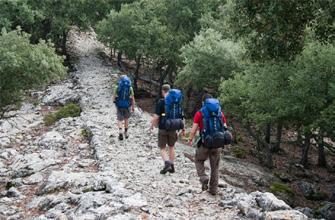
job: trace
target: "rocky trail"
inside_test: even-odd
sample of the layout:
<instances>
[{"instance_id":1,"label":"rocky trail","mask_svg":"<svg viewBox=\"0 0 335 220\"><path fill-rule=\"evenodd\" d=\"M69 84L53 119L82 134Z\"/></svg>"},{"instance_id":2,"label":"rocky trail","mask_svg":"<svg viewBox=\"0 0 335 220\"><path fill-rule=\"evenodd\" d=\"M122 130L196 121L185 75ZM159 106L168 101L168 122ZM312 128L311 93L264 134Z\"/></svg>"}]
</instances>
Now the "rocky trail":
<instances>
[{"instance_id":1,"label":"rocky trail","mask_svg":"<svg viewBox=\"0 0 335 220\"><path fill-rule=\"evenodd\" d=\"M227 183L227 176L221 178L220 187L222 195L213 196L201 191L193 162L183 155L186 152L193 155L193 150L181 144L177 144L176 173L163 176L159 173L162 163L156 144L156 133L148 133L150 115L137 108L130 121L130 138L123 142L117 141L116 110L112 100L112 88L118 78L118 71L99 55L105 51L104 46L97 41L93 33L79 33L73 30L70 34L69 50L76 61L76 71L70 74L69 79L50 87L45 91L33 93L40 100L40 104L25 103L20 110L10 113L14 117L0 121L0 219L127 219L308 219L305 215L293 209L270 193L256 192L248 193ZM58 106L69 102L78 102L82 110L80 117L62 119L52 126L46 127L43 123L43 115ZM83 137L83 131L88 134L89 138ZM243 172L236 168L234 172ZM238 182L238 178L232 181Z\"/></svg>"}]
</instances>

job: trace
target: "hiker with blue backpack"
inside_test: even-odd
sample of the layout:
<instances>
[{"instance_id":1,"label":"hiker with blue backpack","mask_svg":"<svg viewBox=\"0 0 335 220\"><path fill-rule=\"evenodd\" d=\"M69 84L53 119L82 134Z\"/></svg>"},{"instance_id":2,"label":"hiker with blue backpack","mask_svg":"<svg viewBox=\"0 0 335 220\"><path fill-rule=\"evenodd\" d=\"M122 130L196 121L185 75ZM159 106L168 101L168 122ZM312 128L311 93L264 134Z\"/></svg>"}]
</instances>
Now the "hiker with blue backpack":
<instances>
[{"instance_id":1,"label":"hiker with blue backpack","mask_svg":"<svg viewBox=\"0 0 335 220\"><path fill-rule=\"evenodd\" d=\"M135 100L134 93L133 89L131 85L131 80L126 75L122 75L119 80L117 85L114 90L114 93L113 100L116 105L117 111L117 117L119 132L119 140L124 140L124 136L127 140L129 136L128 133L128 128L130 115L130 111L134 113L135 105ZM124 124L124 134L123 131L123 122Z\"/></svg>"},{"instance_id":2,"label":"hiker with blue backpack","mask_svg":"<svg viewBox=\"0 0 335 220\"><path fill-rule=\"evenodd\" d=\"M209 189L209 194L216 195L218 192L219 168L221 150L226 144L230 144L232 138L231 134L227 130L226 118L221 110L219 101L208 94L205 94L202 99L203 105L201 109L197 111L194 117L193 125L190 133L189 140L189 146L193 146L193 140L198 130L200 137L197 143L195 143L196 147L195 162L196 169L202 186L202 190L205 191ZM209 158L211 173L210 180L205 171L205 167L204 162Z\"/></svg>"},{"instance_id":3,"label":"hiker with blue backpack","mask_svg":"<svg viewBox=\"0 0 335 220\"><path fill-rule=\"evenodd\" d=\"M163 98L159 100L156 106L156 110L151 122L151 131L155 127L159 127L158 136L158 146L160 149L161 155L164 162L164 166L160 173L162 174L171 173L175 173L174 160L175 154L174 147L178 137L177 131L182 131L182 134L185 134L183 117L182 104L182 99L183 97L181 91L177 89L170 89L170 85L164 84L162 87L162 94ZM169 155L167 155L166 148L169 147Z\"/></svg>"}]
</instances>

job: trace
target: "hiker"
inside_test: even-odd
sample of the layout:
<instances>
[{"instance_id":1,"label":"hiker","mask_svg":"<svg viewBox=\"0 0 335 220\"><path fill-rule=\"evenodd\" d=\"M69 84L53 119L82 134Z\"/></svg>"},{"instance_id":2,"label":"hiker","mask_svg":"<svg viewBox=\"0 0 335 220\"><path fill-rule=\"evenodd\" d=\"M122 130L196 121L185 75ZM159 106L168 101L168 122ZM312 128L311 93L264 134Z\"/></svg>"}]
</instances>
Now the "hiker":
<instances>
[{"instance_id":1,"label":"hiker","mask_svg":"<svg viewBox=\"0 0 335 220\"><path fill-rule=\"evenodd\" d=\"M189 146L193 146L193 140L196 134L197 130L199 130L200 139L198 139L198 143L194 143L197 145L195 157L195 164L198 175L202 186L202 190L205 191L209 189L209 193L215 196L218 192L219 166L221 149L226 144L230 143L231 137L230 133L227 134L223 131L227 130L226 119L222 111L218 100L213 98L210 94L205 94L202 98L203 107L198 111L197 111L194 117L193 125L190 133L189 140ZM206 176L204 162L209 158L211 172L210 179L207 175Z\"/></svg>"},{"instance_id":2,"label":"hiker","mask_svg":"<svg viewBox=\"0 0 335 220\"><path fill-rule=\"evenodd\" d=\"M162 87L162 94L163 98L159 100L156 106L156 110L151 122L151 131L153 128L158 126L159 129L158 134L158 146L160 149L161 156L164 162L164 166L160 173L162 174L171 173L175 173L174 160L175 155L174 146L178 137L177 131L182 130L182 134L185 134L183 117L182 106L182 94L180 90L176 89L170 89L170 84L164 84ZM169 156L166 151L167 145L169 148Z\"/></svg>"},{"instance_id":3,"label":"hiker","mask_svg":"<svg viewBox=\"0 0 335 220\"><path fill-rule=\"evenodd\" d=\"M123 140L123 138L125 137L127 140L129 136L128 132L128 128L130 115L130 109L132 113L133 111L134 113L135 105L135 100L134 93L133 89L131 85L131 80L126 75L122 75L119 80L117 85L114 90L113 102L116 104L117 112L117 125L119 129L119 140ZM124 137L123 136L123 122L124 124Z\"/></svg>"}]
</instances>

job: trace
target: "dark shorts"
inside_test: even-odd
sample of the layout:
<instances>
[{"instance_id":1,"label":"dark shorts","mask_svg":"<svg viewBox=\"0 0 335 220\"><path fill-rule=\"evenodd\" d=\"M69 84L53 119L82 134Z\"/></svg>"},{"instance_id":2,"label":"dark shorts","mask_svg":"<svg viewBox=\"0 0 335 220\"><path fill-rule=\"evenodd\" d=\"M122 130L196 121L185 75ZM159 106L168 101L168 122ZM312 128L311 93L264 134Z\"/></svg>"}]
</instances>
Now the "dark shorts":
<instances>
[{"instance_id":1,"label":"dark shorts","mask_svg":"<svg viewBox=\"0 0 335 220\"><path fill-rule=\"evenodd\" d=\"M122 121L126 119L129 119L130 117L130 111L129 109L117 108L117 119L118 121Z\"/></svg>"},{"instance_id":2,"label":"dark shorts","mask_svg":"<svg viewBox=\"0 0 335 220\"><path fill-rule=\"evenodd\" d=\"M166 145L170 146L174 146L178 138L177 133L176 131L168 131L161 129L159 129L158 136L158 145L161 149L162 148L166 147Z\"/></svg>"}]
</instances>

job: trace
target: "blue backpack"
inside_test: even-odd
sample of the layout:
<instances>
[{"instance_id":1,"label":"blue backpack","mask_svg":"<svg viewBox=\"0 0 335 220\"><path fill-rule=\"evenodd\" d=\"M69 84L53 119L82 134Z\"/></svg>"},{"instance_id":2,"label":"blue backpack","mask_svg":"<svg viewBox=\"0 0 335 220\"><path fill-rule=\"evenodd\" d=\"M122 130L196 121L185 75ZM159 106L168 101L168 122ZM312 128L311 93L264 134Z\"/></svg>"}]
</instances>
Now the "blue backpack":
<instances>
[{"instance_id":1,"label":"blue backpack","mask_svg":"<svg viewBox=\"0 0 335 220\"><path fill-rule=\"evenodd\" d=\"M130 97L131 81L128 76L124 76L119 80L118 84L117 97L116 106L119 108L129 108L130 106Z\"/></svg>"},{"instance_id":2,"label":"blue backpack","mask_svg":"<svg viewBox=\"0 0 335 220\"><path fill-rule=\"evenodd\" d=\"M223 148L225 144L230 144L231 140L231 136L230 132L225 129L223 120L222 119L222 113L220 105L219 100L214 98L208 98L210 99L206 99L203 106L200 110L203 118L204 129L202 132L202 141L205 148Z\"/></svg>"},{"instance_id":3,"label":"blue backpack","mask_svg":"<svg viewBox=\"0 0 335 220\"><path fill-rule=\"evenodd\" d=\"M182 105L183 96L181 91L177 89L173 89L169 90L168 94L165 98L165 126L166 130L179 130L184 128Z\"/></svg>"}]
</instances>

